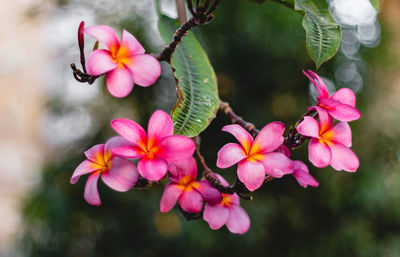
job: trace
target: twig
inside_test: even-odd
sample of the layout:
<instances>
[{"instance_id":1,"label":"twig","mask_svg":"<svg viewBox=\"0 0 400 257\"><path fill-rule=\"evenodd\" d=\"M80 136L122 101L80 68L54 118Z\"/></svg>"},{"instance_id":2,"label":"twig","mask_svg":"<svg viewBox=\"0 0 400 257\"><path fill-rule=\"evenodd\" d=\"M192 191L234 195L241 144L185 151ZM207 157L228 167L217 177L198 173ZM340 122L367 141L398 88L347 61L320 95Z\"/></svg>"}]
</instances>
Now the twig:
<instances>
[{"instance_id":1,"label":"twig","mask_svg":"<svg viewBox=\"0 0 400 257\"><path fill-rule=\"evenodd\" d=\"M219 109L230 119L232 123L237 124L241 126L252 134L253 137L256 137L259 132L259 130L251 123L247 122L241 117L234 113L228 102L223 102L225 101L220 100L220 105Z\"/></svg>"},{"instance_id":2,"label":"twig","mask_svg":"<svg viewBox=\"0 0 400 257\"><path fill-rule=\"evenodd\" d=\"M214 4L209 9L210 0L206 0L202 6L199 0L196 0L196 9L193 9L193 5L192 0L187 0L188 8L193 17L187 21L186 20L186 12L184 15L184 7L181 0L176 0L178 11L180 21L185 21L181 26L175 33L171 42L164 48L160 54L155 57L160 61L165 61L170 63L171 57L178 45L182 42L182 38L186 35L189 30L196 26L206 24L212 21L214 17L211 13L216 10L216 9L221 0L215 0Z\"/></svg>"}]
</instances>

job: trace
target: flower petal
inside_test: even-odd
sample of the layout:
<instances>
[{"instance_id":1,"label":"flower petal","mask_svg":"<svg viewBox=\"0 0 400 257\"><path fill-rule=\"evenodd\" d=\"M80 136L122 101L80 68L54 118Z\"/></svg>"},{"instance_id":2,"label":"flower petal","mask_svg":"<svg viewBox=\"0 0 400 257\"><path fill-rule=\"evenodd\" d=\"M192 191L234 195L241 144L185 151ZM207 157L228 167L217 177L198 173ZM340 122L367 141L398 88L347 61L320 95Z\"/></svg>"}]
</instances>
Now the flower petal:
<instances>
[{"instance_id":1,"label":"flower petal","mask_svg":"<svg viewBox=\"0 0 400 257\"><path fill-rule=\"evenodd\" d=\"M303 74L306 75L313 84L315 87L318 93L319 97L324 98L325 98L329 97L329 93L323 81L317 74L310 70L307 71L312 75L307 74L303 69ZM316 79L317 81L315 81ZM318 83L316 82L318 81Z\"/></svg>"},{"instance_id":2,"label":"flower petal","mask_svg":"<svg viewBox=\"0 0 400 257\"><path fill-rule=\"evenodd\" d=\"M88 27L84 29L84 33L88 34L94 37L99 41L107 46L109 50L114 50L118 49L120 45L119 40L114 30L110 27L106 25L97 25L99 26L94 26Z\"/></svg>"},{"instance_id":3,"label":"flower petal","mask_svg":"<svg viewBox=\"0 0 400 257\"><path fill-rule=\"evenodd\" d=\"M143 87L147 87L154 84L161 75L161 66L157 59L151 55L147 54L140 54L132 56L132 61L127 64L129 68L133 75L134 83L138 85Z\"/></svg>"},{"instance_id":4,"label":"flower petal","mask_svg":"<svg viewBox=\"0 0 400 257\"><path fill-rule=\"evenodd\" d=\"M296 128L299 134L306 136L315 138L319 138L319 126L318 121L313 118L309 116L305 116L303 119L303 120Z\"/></svg>"},{"instance_id":5,"label":"flower petal","mask_svg":"<svg viewBox=\"0 0 400 257\"><path fill-rule=\"evenodd\" d=\"M356 97L354 93L351 89L347 88L341 88L330 97L330 98L340 102L341 103L349 105L353 107L357 106L356 105Z\"/></svg>"},{"instance_id":6,"label":"flower petal","mask_svg":"<svg viewBox=\"0 0 400 257\"><path fill-rule=\"evenodd\" d=\"M172 183L168 183L170 184L167 184L164 190L160 203L160 211L163 212L167 212L171 210L175 205L179 198L183 192L183 190L177 185Z\"/></svg>"},{"instance_id":7,"label":"flower petal","mask_svg":"<svg viewBox=\"0 0 400 257\"><path fill-rule=\"evenodd\" d=\"M110 94L115 97L120 98L126 97L132 90L134 84L132 75L131 71L127 68L123 66L122 67L118 67L111 71L106 74L106 82L107 88Z\"/></svg>"},{"instance_id":8,"label":"flower petal","mask_svg":"<svg viewBox=\"0 0 400 257\"><path fill-rule=\"evenodd\" d=\"M203 206L203 199L199 192L193 189L189 189L191 190L185 190L180 197L179 200L180 205L182 208L184 210L191 213L197 213L201 211Z\"/></svg>"},{"instance_id":9,"label":"flower petal","mask_svg":"<svg viewBox=\"0 0 400 257\"><path fill-rule=\"evenodd\" d=\"M250 226L250 219L248 215L244 209L240 206L238 205L234 205L230 210L230 214L226 224L228 229L231 233L242 234L246 233L249 230Z\"/></svg>"},{"instance_id":10,"label":"flower petal","mask_svg":"<svg viewBox=\"0 0 400 257\"><path fill-rule=\"evenodd\" d=\"M96 76L104 74L114 69L119 65L112 60L112 59L109 51L103 49L99 49L94 51L90 54L86 63L86 69L89 75Z\"/></svg>"},{"instance_id":11,"label":"flower petal","mask_svg":"<svg viewBox=\"0 0 400 257\"><path fill-rule=\"evenodd\" d=\"M122 118L120 119L115 119L111 121L111 126L117 133L130 142L134 144L133 145L138 147L142 149L146 149L146 133L142 127L137 123L131 120Z\"/></svg>"},{"instance_id":12,"label":"flower petal","mask_svg":"<svg viewBox=\"0 0 400 257\"><path fill-rule=\"evenodd\" d=\"M329 109L328 108L328 113L334 118L340 121L347 122L348 122L360 119L361 117L361 113L355 108L349 105L345 104L340 104L333 108Z\"/></svg>"},{"instance_id":13,"label":"flower petal","mask_svg":"<svg viewBox=\"0 0 400 257\"><path fill-rule=\"evenodd\" d=\"M72 184L76 184L81 176L86 174L94 172L100 169L102 167L100 167L96 164L88 160L84 160L83 162L79 164L79 165L75 170L70 180L71 185Z\"/></svg>"},{"instance_id":14,"label":"flower petal","mask_svg":"<svg viewBox=\"0 0 400 257\"><path fill-rule=\"evenodd\" d=\"M350 126L345 122L339 122L331 129L327 131L322 135L320 136L324 138L331 141L335 141L343 144L348 147L351 147L352 143L352 135Z\"/></svg>"},{"instance_id":15,"label":"flower petal","mask_svg":"<svg viewBox=\"0 0 400 257\"><path fill-rule=\"evenodd\" d=\"M197 176L197 167L195 159L192 157L188 157L190 158L187 158L171 164L168 167L169 173L170 171L171 176L177 178L178 180L183 178L186 177L190 177L191 181L195 181Z\"/></svg>"},{"instance_id":16,"label":"flower petal","mask_svg":"<svg viewBox=\"0 0 400 257\"><path fill-rule=\"evenodd\" d=\"M124 138L120 136L116 136L111 138L105 143L104 150L104 152L107 153L111 152L113 150L111 149L123 147L132 146L132 143L131 143L127 140Z\"/></svg>"},{"instance_id":17,"label":"flower petal","mask_svg":"<svg viewBox=\"0 0 400 257\"><path fill-rule=\"evenodd\" d=\"M200 193L204 200L205 201L211 203L220 203L222 199L221 193L215 188L206 180L202 180L195 183L197 184L196 190Z\"/></svg>"},{"instance_id":18,"label":"flower petal","mask_svg":"<svg viewBox=\"0 0 400 257\"><path fill-rule=\"evenodd\" d=\"M265 171L264 167L262 163L257 161L250 161L246 159L239 162L238 166L237 173L239 179L246 187L248 190L253 191L257 189L263 184L265 177Z\"/></svg>"},{"instance_id":19,"label":"flower petal","mask_svg":"<svg viewBox=\"0 0 400 257\"><path fill-rule=\"evenodd\" d=\"M84 152L85 156L91 161L100 165L105 165L104 158L104 144L99 144L97 145L96 145Z\"/></svg>"},{"instance_id":20,"label":"flower petal","mask_svg":"<svg viewBox=\"0 0 400 257\"><path fill-rule=\"evenodd\" d=\"M310 162L315 166L319 168L322 168L328 166L331 160L331 150L327 144L324 141L313 138L310 141L308 148Z\"/></svg>"},{"instance_id":21,"label":"flower petal","mask_svg":"<svg viewBox=\"0 0 400 257\"><path fill-rule=\"evenodd\" d=\"M290 158L291 154L289 149L283 144L275 151L278 152L283 153L286 157Z\"/></svg>"},{"instance_id":22,"label":"flower petal","mask_svg":"<svg viewBox=\"0 0 400 257\"><path fill-rule=\"evenodd\" d=\"M242 146L246 153L249 153L254 140L253 139L253 138L245 129L240 126L236 124L230 124L232 125L227 125L222 128L222 130L231 134L235 137Z\"/></svg>"},{"instance_id":23,"label":"flower petal","mask_svg":"<svg viewBox=\"0 0 400 257\"><path fill-rule=\"evenodd\" d=\"M285 127L283 123L275 121L270 123L265 126L261 130L255 139L251 149L251 154L255 154L261 152L265 153L268 152L272 152L278 148L283 142L284 141L283 134L285 130Z\"/></svg>"},{"instance_id":24,"label":"flower petal","mask_svg":"<svg viewBox=\"0 0 400 257\"><path fill-rule=\"evenodd\" d=\"M145 157L141 159L140 159L138 163L138 169L141 176L150 181L158 181L160 180L166 175L167 171L167 162L164 160L160 158L154 158L152 159Z\"/></svg>"},{"instance_id":25,"label":"flower petal","mask_svg":"<svg viewBox=\"0 0 400 257\"><path fill-rule=\"evenodd\" d=\"M228 143L221 148L218 153L217 164L216 164L218 168L223 168L221 169L227 168L233 165L234 165L245 158L246 158L246 154L241 146L235 143Z\"/></svg>"},{"instance_id":26,"label":"flower petal","mask_svg":"<svg viewBox=\"0 0 400 257\"><path fill-rule=\"evenodd\" d=\"M341 170L342 170L350 172L354 172L358 169L359 165L359 160L355 153L349 148L344 145L340 143L334 142L330 143L330 148L332 152L332 157L330 161L330 165L335 169L340 171Z\"/></svg>"},{"instance_id":27,"label":"flower petal","mask_svg":"<svg viewBox=\"0 0 400 257\"><path fill-rule=\"evenodd\" d=\"M110 170L102 172L102 175L101 175L103 182L116 191L125 192L135 186L139 178L139 174L137 168L133 163L126 159L114 156L110 161Z\"/></svg>"},{"instance_id":28,"label":"flower petal","mask_svg":"<svg viewBox=\"0 0 400 257\"><path fill-rule=\"evenodd\" d=\"M218 204L206 204L204 210L203 214L203 218L209 225L211 229L216 230L222 227L227 221L229 217L229 213L230 213L229 209L222 206Z\"/></svg>"},{"instance_id":29,"label":"flower petal","mask_svg":"<svg viewBox=\"0 0 400 257\"><path fill-rule=\"evenodd\" d=\"M97 206L101 205L101 202L97 186L97 182L101 172L99 171L100 172L96 172L90 175L86 183L85 188L84 194L84 198L88 203L92 205Z\"/></svg>"},{"instance_id":30,"label":"flower petal","mask_svg":"<svg viewBox=\"0 0 400 257\"><path fill-rule=\"evenodd\" d=\"M179 135L173 135L162 139L158 145L160 149L159 155L170 163L176 162L180 160L190 158L193 154L195 149L195 145L192 139L185 136Z\"/></svg>"},{"instance_id":31,"label":"flower petal","mask_svg":"<svg viewBox=\"0 0 400 257\"><path fill-rule=\"evenodd\" d=\"M293 171L293 165L291 160L283 154L278 152L274 152L272 153L267 153L264 158L262 162L264 166L265 170L265 173L273 177L278 178L282 177L283 175L292 173Z\"/></svg>"},{"instance_id":32,"label":"flower petal","mask_svg":"<svg viewBox=\"0 0 400 257\"><path fill-rule=\"evenodd\" d=\"M308 167L303 162L296 160L297 161L293 161L294 172L292 174L300 185L301 186L305 188L308 186L317 187L319 186L319 184L315 179L315 178L310 175L308 169Z\"/></svg>"},{"instance_id":33,"label":"flower petal","mask_svg":"<svg viewBox=\"0 0 400 257\"><path fill-rule=\"evenodd\" d=\"M118 156L126 158L135 159L141 158L147 154L140 148L133 146L127 146L125 147L120 147L112 149L112 154Z\"/></svg>"},{"instance_id":34,"label":"flower petal","mask_svg":"<svg viewBox=\"0 0 400 257\"><path fill-rule=\"evenodd\" d=\"M125 30L122 31L121 43L121 47L124 47L128 49L129 53L129 55L138 54L144 54L145 52L145 50L136 38L129 32Z\"/></svg>"},{"instance_id":35,"label":"flower petal","mask_svg":"<svg viewBox=\"0 0 400 257\"><path fill-rule=\"evenodd\" d=\"M154 112L150 118L148 125L148 131L147 129L148 135L148 140L147 138L148 144L148 149L151 149L152 146L156 144L162 139L173 134L174 129L172 120L169 114L161 110L157 110L159 111Z\"/></svg>"},{"instance_id":36,"label":"flower petal","mask_svg":"<svg viewBox=\"0 0 400 257\"><path fill-rule=\"evenodd\" d=\"M332 127L334 121L331 115L328 114L329 110L326 109L319 106L312 106L312 107L308 109L314 109L317 111L320 125L320 129L319 134L321 134L328 130Z\"/></svg>"}]
</instances>

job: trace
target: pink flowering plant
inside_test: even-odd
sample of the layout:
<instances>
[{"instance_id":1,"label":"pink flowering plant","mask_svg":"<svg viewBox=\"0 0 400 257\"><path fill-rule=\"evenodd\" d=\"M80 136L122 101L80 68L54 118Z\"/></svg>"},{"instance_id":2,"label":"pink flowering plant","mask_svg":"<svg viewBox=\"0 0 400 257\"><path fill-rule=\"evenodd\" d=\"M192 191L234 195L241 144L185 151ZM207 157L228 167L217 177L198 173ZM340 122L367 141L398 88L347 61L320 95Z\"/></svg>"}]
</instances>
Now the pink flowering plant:
<instances>
[{"instance_id":1,"label":"pink flowering plant","mask_svg":"<svg viewBox=\"0 0 400 257\"><path fill-rule=\"evenodd\" d=\"M202 219L214 230L219 229L225 225L231 233L244 234L250 229L250 217L240 205L240 199L252 199L251 194L269 182L289 175L293 176L301 187L318 187L319 184L303 161L292 159L293 152L308 141L308 161L318 169L329 166L338 171L355 172L359 166L358 156L350 149L352 145L352 135L349 123L362 117L356 106L356 98L352 89L342 88L331 95L321 78L313 70L303 71L318 92L317 103L307 109L305 114L292 126L287 126L279 121L269 121L259 130L234 112L228 103L221 100L218 94L216 76L206 53L191 30L195 26L209 24L215 17L214 13L221 0L186 1L191 17L180 26L172 19L162 14L158 6L159 32L166 45L158 55L145 54L145 50L136 38L126 30L122 31L121 40L110 26L104 25L86 27L81 23L78 30L78 40L82 72L72 63L73 75L77 81L90 84L105 75L105 83L110 94L121 99L132 91L134 84L144 87L152 86L161 75L161 62L169 63L165 67L172 70L177 84L177 102L170 113L157 109L150 117L146 131L138 122L125 118L118 118L111 121L111 127L118 135L110 139L104 144L95 145L83 154L87 157L73 172L70 183L75 184L82 175L88 175L83 198L91 205L100 206L101 202L97 186L99 176L108 187L120 192L165 185L160 204L160 211L164 213L172 210L175 206L187 220ZM221 169L221 174L228 173L225 169L233 167L235 182L231 184L209 167L210 163L202 156L200 135L208 126L218 111L231 121L221 130L236 138L222 146L216 155L217 159L214 166ZM97 49L97 43L86 61L84 50L84 34L95 37L106 49ZM326 55L325 59L317 59L312 45L306 48L318 67L334 55ZM335 21L325 12L317 12L313 15L326 15L315 22ZM340 41L331 43L326 51L338 48ZM315 35L306 28L308 40ZM301 3L296 3L296 10L304 8ZM178 7L181 12L186 10L183 5ZM334 32L340 38L340 30ZM285 1L286 6L295 7Z\"/></svg>"}]
</instances>

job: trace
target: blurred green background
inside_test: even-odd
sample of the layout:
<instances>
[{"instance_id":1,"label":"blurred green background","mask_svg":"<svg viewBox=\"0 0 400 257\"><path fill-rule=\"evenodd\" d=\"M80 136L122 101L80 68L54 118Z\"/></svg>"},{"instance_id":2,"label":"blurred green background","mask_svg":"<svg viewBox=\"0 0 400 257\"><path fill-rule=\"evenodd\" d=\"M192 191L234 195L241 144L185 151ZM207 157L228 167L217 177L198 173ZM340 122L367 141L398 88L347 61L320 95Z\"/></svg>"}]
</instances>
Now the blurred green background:
<instances>
[{"instance_id":1,"label":"blurred green background","mask_svg":"<svg viewBox=\"0 0 400 257\"><path fill-rule=\"evenodd\" d=\"M75 168L84 158L83 151L115 135L109 125L111 119L121 117L136 120L144 126L153 111L160 108L169 111L175 100L174 82L168 65L163 65L163 75L157 85L147 88L135 87L132 94L124 99L115 99L108 95L103 84L98 82L95 96L86 101L66 101L63 93L48 96L46 111L56 117L71 112L85 112L91 119L82 136L57 144L52 136L45 137L51 146L41 173L41 179L25 199L22 210L22 226L15 243L16 252L23 256L47 257L176 256L215 256L350 257L395 257L400 256L400 211L399 126L400 40L399 1L387 0L377 20L351 22L342 21L343 43L336 57L323 65L317 73L338 87L349 87L357 92L357 106L362 112L362 118L350 124L353 132L353 149L360 158L361 165L356 173L337 172L331 168L317 169L307 161L307 144L295 151L292 157L307 162L311 172L320 183L318 188L301 188L292 176L288 176L272 181L253 194L254 201L240 200L251 219L251 228L246 235L232 235L225 227L213 232L203 220L187 222L176 209L166 214L159 213L159 202L163 189L162 184L150 190L132 190L127 193L118 193L107 187L99 180L99 190L103 204L99 208L88 205L83 198L85 177L76 185L70 185L69 180ZM207 52L217 74L221 98L230 102L235 112L260 128L271 121L280 120L288 126L295 123L310 104L309 82L300 70L315 68L305 49L305 34L301 24L302 16L276 3L266 2L261 4L246 0L227 0L221 2L214 21L208 25L194 29ZM156 18L152 1L116 1L103 8L104 1L66 1L54 1L50 19L56 20L58 15L75 14L73 28L77 28L80 19L86 20L86 9L93 16L87 25L104 24L127 29L138 38L149 52L158 53L163 46L155 28ZM202 150L211 168L232 180L235 169L219 170L215 167L216 153L223 145L234 139L220 130L229 121L220 113L202 135ZM56 84L62 87L67 76L71 76L68 66L70 62L78 62L75 30L70 35L72 43L62 48L69 52L58 65L63 76ZM174 1L161 0L163 11L174 14ZM32 5L26 15L39 15L41 6ZM70 82L74 84L75 92L91 86ZM72 123L81 121L70 118ZM82 129L78 126L73 134Z\"/></svg>"}]
</instances>

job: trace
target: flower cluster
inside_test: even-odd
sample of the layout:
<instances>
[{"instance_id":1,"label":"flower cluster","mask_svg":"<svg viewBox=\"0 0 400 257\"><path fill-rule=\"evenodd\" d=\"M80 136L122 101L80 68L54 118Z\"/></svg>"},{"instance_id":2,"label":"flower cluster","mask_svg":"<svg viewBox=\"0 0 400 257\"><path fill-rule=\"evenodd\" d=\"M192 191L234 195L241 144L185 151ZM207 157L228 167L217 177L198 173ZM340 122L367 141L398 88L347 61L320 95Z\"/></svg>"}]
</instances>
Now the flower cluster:
<instances>
[{"instance_id":1,"label":"flower cluster","mask_svg":"<svg viewBox=\"0 0 400 257\"><path fill-rule=\"evenodd\" d=\"M85 186L84 198L89 204L99 206L101 202L97 187L97 182L100 175L105 184L117 191L124 192L129 190L135 186L140 177L150 181L160 181L168 174L170 183L166 185L160 204L160 212L169 212L178 201L183 210L189 213L201 213L205 202L204 213L204 218L209 224L212 229L217 229L225 224L232 233L245 233L249 229L250 223L249 217L239 205L238 195L223 194L213 187L210 182L204 179L197 181L197 166L193 156L195 145L192 139L179 135L173 135L173 125L170 115L158 109L149 119L147 134L140 125L133 121L125 119L116 119L111 122L111 126L121 136L113 137L104 144L98 144L85 152L87 159L78 166L72 176L71 183L76 184L82 175L90 174ZM217 177L222 183L228 184L222 177ZM132 162L137 160L137 166Z\"/></svg>"},{"instance_id":2,"label":"flower cluster","mask_svg":"<svg viewBox=\"0 0 400 257\"><path fill-rule=\"evenodd\" d=\"M356 100L354 92L346 88L342 88L330 96L324 83L318 75L309 70L308 73L303 72L311 81L318 91L317 105L308 109L317 111L319 122L314 118L307 116L304 119L297 127L298 134L311 138L308 149L310 162L316 167L321 168L330 165L335 169L353 172L357 170L359 166L359 161L356 155L350 148L352 144L352 135L350 127L347 122L359 119L361 116L359 111L355 108ZM334 125L334 119L340 121Z\"/></svg>"},{"instance_id":3,"label":"flower cluster","mask_svg":"<svg viewBox=\"0 0 400 257\"><path fill-rule=\"evenodd\" d=\"M290 135L284 137L285 125L277 121L271 122L255 133L236 118L231 121L239 123L224 126L222 130L235 137L238 143L227 143L218 151L216 166L222 169L228 168L237 164L237 182L231 187L223 177L211 171L206 165L198 149L197 157L204 170L202 178L198 179L197 164L193 156L196 146L192 139L182 135L175 135L173 122L169 114L160 110L154 112L148 123L147 132L135 121L123 118L111 120L111 126L119 136L112 137L104 144L95 145L84 153L87 158L75 170L70 181L74 185L82 175L89 174L84 191L84 198L89 204L97 206L101 205L97 184L100 175L105 184L116 191L125 192L135 187L139 180L152 183L168 178L169 182L165 187L160 203L160 212L168 212L178 203L183 214L196 214L207 222L211 229L218 229L225 225L230 232L240 234L246 233L250 226L250 218L240 204L239 198L244 191L238 192L236 186L240 185L252 192L258 189L267 181L291 174L303 188L320 185L309 172L307 165L301 161L290 159L292 150L291 137L296 139L296 148L309 138L308 156L311 163L318 168L330 166L337 170L353 172L359 168L359 160L350 148L352 144L352 135L348 122L359 119L361 115L355 107L356 103L355 94L349 89L343 88L330 95L322 79L310 70L304 73L311 81L318 93L317 104L308 108L307 114L299 121L294 129L289 130ZM82 23L79 30L79 45L83 45L83 33L93 36L108 48L92 51L83 69L88 74L80 73L78 81L94 81L92 76L105 75L108 90L114 97L126 97L131 91L134 84L146 87L155 83L161 73L161 68L157 59L147 54L135 37L124 30L120 41L112 28L102 25L85 28Z\"/></svg>"}]
</instances>

